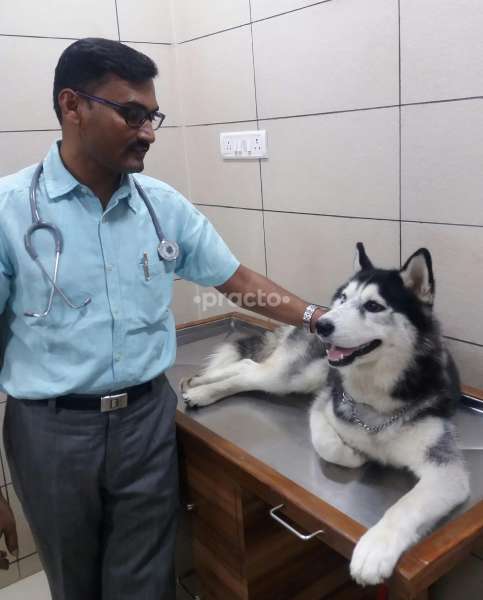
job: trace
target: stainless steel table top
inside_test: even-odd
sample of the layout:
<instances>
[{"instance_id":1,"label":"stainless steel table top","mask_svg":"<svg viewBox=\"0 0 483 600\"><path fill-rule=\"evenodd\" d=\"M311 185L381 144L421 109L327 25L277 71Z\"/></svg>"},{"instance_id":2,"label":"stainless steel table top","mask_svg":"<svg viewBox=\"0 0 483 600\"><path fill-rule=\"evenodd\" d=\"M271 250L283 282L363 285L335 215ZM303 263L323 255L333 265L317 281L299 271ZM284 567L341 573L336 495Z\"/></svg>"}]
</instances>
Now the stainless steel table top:
<instances>
[{"instance_id":1,"label":"stainless steel table top","mask_svg":"<svg viewBox=\"0 0 483 600\"><path fill-rule=\"evenodd\" d=\"M370 463L358 469L349 469L327 463L318 457L311 444L308 421L308 412L312 397L290 395L282 398L258 392L237 395L201 409L186 409L183 404L178 384L180 378L195 374L203 360L220 342L261 330L240 321L225 320L213 324L194 327L178 333L178 351L176 363L166 374L178 395L178 408L205 427L236 445L329 504L335 507L366 527L370 527L381 518L385 510L413 486L416 479L408 472ZM483 498L483 415L462 406L456 417L460 445L464 452L471 478L472 493L470 499L452 514L451 518L466 510Z\"/></svg>"}]
</instances>

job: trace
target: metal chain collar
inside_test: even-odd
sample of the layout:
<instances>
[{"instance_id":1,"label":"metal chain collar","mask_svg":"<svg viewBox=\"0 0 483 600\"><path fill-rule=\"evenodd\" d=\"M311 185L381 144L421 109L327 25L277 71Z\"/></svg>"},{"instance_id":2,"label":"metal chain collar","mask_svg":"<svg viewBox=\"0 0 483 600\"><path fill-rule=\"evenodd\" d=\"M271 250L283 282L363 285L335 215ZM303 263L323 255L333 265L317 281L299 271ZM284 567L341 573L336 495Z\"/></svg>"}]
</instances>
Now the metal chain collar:
<instances>
[{"instance_id":1,"label":"metal chain collar","mask_svg":"<svg viewBox=\"0 0 483 600\"><path fill-rule=\"evenodd\" d=\"M386 429L400 419L407 411L411 407L407 406L397 411L386 421L378 425L371 426L364 422L357 413L356 402L348 393L343 390L342 393L342 402L348 403L350 405L352 413L351 412L350 422L355 423L369 433L378 433Z\"/></svg>"}]
</instances>

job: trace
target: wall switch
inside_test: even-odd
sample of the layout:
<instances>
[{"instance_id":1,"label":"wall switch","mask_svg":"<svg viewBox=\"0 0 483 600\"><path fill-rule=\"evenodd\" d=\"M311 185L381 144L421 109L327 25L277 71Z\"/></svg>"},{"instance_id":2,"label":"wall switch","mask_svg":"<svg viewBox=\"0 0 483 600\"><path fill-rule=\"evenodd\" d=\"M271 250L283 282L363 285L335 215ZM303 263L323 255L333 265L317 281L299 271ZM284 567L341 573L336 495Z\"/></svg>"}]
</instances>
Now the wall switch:
<instances>
[{"instance_id":1,"label":"wall switch","mask_svg":"<svg viewBox=\"0 0 483 600\"><path fill-rule=\"evenodd\" d=\"M252 159L267 158L266 130L230 132L220 134L220 149L222 157L226 159Z\"/></svg>"}]
</instances>

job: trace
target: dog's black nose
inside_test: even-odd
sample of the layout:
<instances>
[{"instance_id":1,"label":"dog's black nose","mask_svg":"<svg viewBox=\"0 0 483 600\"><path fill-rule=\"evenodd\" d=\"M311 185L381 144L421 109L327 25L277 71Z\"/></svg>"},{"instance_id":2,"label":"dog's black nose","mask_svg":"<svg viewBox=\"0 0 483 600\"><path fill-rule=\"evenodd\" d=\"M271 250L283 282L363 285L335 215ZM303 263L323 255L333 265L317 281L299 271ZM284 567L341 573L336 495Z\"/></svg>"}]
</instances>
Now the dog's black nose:
<instances>
[{"instance_id":1,"label":"dog's black nose","mask_svg":"<svg viewBox=\"0 0 483 600\"><path fill-rule=\"evenodd\" d=\"M324 337L327 337L332 334L335 328L333 322L327 319L319 319L316 324L316 330L318 334Z\"/></svg>"}]
</instances>

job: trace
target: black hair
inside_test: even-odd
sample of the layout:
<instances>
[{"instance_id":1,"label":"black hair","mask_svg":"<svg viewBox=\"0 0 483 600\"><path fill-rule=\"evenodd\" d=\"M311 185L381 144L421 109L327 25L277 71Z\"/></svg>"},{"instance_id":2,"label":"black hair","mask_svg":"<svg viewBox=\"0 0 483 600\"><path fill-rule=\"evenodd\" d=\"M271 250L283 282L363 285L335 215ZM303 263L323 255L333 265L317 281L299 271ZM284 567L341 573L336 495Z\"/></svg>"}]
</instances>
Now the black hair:
<instances>
[{"instance_id":1,"label":"black hair","mask_svg":"<svg viewBox=\"0 0 483 600\"><path fill-rule=\"evenodd\" d=\"M158 70L155 63L147 56L120 42L101 38L85 38L75 42L66 48L60 57L55 72L53 91L53 97L54 109L61 124L62 122L62 115L58 100L59 92L66 87L92 93L95 87L101 83L109 74L114 74L127 81L134 82L144 82L157 76Z\"/></svg>"}]
</instances>

